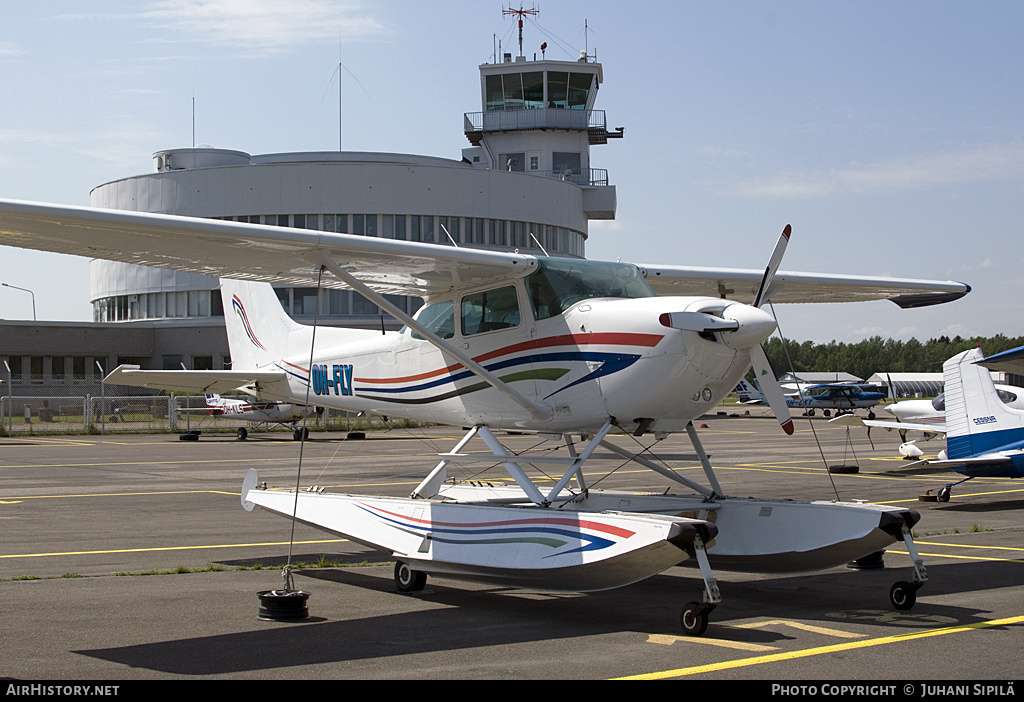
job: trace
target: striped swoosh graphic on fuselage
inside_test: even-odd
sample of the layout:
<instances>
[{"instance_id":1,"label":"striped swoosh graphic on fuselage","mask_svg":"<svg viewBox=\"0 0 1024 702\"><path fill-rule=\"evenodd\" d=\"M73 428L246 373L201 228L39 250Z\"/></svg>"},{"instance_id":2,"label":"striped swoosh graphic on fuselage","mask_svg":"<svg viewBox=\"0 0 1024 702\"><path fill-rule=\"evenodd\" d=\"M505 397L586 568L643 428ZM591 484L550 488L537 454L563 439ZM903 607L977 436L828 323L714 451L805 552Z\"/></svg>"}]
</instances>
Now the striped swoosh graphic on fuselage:
<instances>
[{"instance_id":1,"label":"striped swoosh graphic on fuselage","mask_svg":"<svg viewBox=\"0 0 1024 702\"><path fill-rule=\"evenodd\" d=\"M494 373L524 365L557 364L577 362L592 362L602 364L585 376L552 392L545 399L575 385L602 377L629 367L640 358L642 354L580 350L580 346L612 345L652 348L662 339L663 335L627 333L597 333L583 335L565 335L529 341L500 348L473 358L487 370ZM357 377L355 391L362 398L402 404L426 404L475 392L490 387L486 382L479 382L423 397L406 397L402 396L452 385L475 376L459 363L424 373L401 377L376 379ZM524 380L557 380L569 372L569 368L550 365L498 376L504 383ZM572 346L571 350L534 353L487 363L487 361L527 351L537 351L559 346ZM398 388L381 387L400 383L415 383Z\"/></svg>"},{"instance_id":2,"label":"striped swoosh graphic on fuselage","mask_svg":"<svg viewBox=\"0 0 1024 702\"><path fill-rule=\"evenodd\" d=\"M359 507L394 527L417 536L429 534L432 541L467 546L483 546L503 544L530 543L557 549L574 542L581 542L580 546L569 550L550 554L544 558L580 552L603 550L635 535L633 531L591 520L568 517L548 517L486 522L436 522L431 520L411 517L361 503Z\"/></svg>"}]
</instances>

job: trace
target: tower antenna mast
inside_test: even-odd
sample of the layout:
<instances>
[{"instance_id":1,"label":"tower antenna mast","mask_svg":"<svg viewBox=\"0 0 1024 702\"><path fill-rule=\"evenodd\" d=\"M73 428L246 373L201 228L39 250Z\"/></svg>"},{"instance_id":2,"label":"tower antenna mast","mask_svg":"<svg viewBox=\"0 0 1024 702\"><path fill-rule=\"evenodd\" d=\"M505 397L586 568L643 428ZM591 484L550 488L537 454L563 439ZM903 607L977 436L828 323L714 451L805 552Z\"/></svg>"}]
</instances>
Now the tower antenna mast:
<instances>
[{"instance_id":1,"label":"tower antenna mast","mask_svg":"<svg viewBox=\"0 0 1024 702\"><path fill-rule=\"evenodd\" d=\"M503 16L517 16L518 20L519 56L523 56L523 18L528 15L534 16L539 14L539 9L533 8L526 10L521 7L517 10L511 8L507 9L503 9Z\"/></svg>"}]
</instances>

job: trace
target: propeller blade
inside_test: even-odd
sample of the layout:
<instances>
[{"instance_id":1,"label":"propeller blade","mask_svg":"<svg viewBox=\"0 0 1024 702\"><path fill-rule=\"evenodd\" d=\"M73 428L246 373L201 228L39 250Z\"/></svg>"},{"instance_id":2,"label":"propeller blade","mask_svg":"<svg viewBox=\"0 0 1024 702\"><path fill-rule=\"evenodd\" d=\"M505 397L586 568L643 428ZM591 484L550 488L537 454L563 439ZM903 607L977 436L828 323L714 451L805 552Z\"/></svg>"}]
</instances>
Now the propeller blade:
<instances>
[{"instance_id":1,"label":"propeller blade","mask_svg":"<svg viewBox=\"0 0 1024 702\"><path fill-rule=\"evenodd\" d=\"M761 307L765 300L766 295L773 279L780 265L788 243L791 233L791 226L787 224L777 242L765 271L761 284L753 303L753 307Z\"/></svg>"},{"instance_id":2,"label":"propeller blade","mask_svg":"<svg viewBox=\"0 0 1024 702\"><path fill-rule=\"evenodd\" d=\"M750 348L750 354L754 373L763 394L773 413L778 420L784 432L789 435L793 434L794 426L789 409L786 403L784 393L772 370L766 354L760 345L756 345Z\"/></svg>"}]
</instances>

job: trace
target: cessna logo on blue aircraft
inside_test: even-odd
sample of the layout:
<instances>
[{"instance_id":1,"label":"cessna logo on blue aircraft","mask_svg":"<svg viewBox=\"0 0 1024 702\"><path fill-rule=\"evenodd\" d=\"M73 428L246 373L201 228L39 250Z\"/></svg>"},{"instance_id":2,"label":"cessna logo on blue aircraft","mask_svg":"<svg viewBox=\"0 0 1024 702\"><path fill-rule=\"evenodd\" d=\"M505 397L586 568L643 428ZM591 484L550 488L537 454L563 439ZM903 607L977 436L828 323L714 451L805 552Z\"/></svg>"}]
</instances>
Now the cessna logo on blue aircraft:
<instances>
[{"instance_id":1,"label":"cessna logo on blue aircraft","mask_svg":"<svg viewBox=\"0 0 1024 702\"><path fill-rule=\"evenodd\" d=\"M987 416L981 417L973 418L973 422L978 425L994 423L998 420L993 416Z\"/></svg>"},{"instance_id":2,"label":"cessna logo on blue aircraft","mask_svg":"<svg viewBox=\"0 0 1024 702\"><path fill-rule=\"evenodd\" d=\"M313 393L317 395L352 395L353 366L335 364L329 373L327 365L313 365L311 369L311 377Z\"/></svg>"}]
</instances>

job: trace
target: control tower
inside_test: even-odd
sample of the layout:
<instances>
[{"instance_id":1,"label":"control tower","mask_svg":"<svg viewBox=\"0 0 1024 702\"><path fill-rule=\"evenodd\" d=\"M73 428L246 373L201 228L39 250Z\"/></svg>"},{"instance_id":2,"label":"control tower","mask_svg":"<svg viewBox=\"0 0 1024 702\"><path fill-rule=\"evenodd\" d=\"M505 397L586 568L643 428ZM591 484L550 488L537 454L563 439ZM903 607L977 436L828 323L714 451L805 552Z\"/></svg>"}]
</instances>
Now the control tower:
<instances>
[{"instance_id":1,"label":"control tower","mask_svg":"<svg viewBox=\"0 0 1024 702\"><path fill-rule=\"evenodd\" d=\"M614 219L616 204L615 187L609 184L607 171L591 167L590 147L623 136L623 128L608 132L605 112L594 107L603 76L603 68L582 50L576 61L557 61L544 58L546 43L540 45L542 58L528 60L522 50L523 14L536 14L537 10L505 10L506 14L519 15L519 54L504 53L499 62L479 66L481 86L481 111L464 114L464 131L472 147L463 150L464 159L479 167L525 173L574 183L583 189L583 205L586 218L591 220Z\"/></svg>"}]
</instances>

